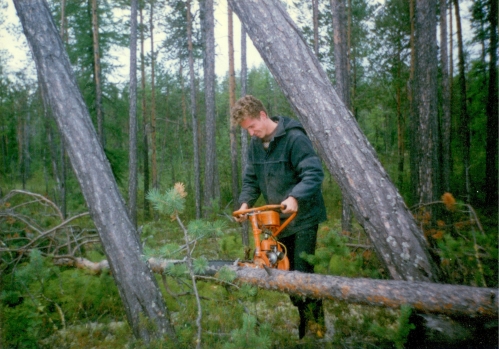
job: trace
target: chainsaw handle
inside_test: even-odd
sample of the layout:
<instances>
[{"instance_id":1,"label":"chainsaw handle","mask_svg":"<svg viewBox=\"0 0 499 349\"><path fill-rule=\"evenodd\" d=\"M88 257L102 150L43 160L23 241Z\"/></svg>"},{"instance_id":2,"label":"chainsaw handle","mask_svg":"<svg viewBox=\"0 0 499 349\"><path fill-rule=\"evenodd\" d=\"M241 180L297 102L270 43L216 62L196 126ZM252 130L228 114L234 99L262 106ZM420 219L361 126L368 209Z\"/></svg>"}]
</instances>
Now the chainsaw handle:
<instances>
[{"instance_id":1,"label":"chainsaw handle","mask_svg":"<svg viewBox=\"0 0 499 349\"><path fill-rule=\"evenodd\" d=\"M285 206L283 205L267 205L263 206L257 207L236 211L233 211L232 216L236 217L245 214L258 212L263 211L279 209L281 210L285 208Z\"/></svg>"},{"instance_id":2,"label":"chainsaw handle","mask_svg":"<svg viewBox=\"0 0 499 349\"><path fill-rule=\"evenodd\" d=\"M285 209L286 205L266 205L264 206L257 207L236 211L235 211L231 214L235 217L246 214L259 212L264 211L279 209L281 210ZM275 237L296 217L297 213L298 212L293 212L279 228L276 232L271 235Z\"/></svg>"}]
</instances>

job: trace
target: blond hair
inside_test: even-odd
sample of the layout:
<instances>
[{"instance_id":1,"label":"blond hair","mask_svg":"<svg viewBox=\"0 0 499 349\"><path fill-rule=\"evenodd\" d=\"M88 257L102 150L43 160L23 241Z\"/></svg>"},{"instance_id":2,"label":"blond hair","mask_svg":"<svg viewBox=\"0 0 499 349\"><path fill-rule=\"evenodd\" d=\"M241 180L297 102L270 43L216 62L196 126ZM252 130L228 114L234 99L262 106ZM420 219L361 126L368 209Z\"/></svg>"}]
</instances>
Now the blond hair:
<instances>
[{"instance_id":1,"label":"blond hair","mask_svg":"<svg viewBox=\"0 0 499 349\"><path fill-rule=\"evenodd\" d=\"M231 110L231 119L234 124L240 124L245 118L249 117L255 119L260 118L260 112L262 111L268 114L262 102L258 99L251 95L246 95L238 100L234 105Z\"/></svg>"}]
</instances>

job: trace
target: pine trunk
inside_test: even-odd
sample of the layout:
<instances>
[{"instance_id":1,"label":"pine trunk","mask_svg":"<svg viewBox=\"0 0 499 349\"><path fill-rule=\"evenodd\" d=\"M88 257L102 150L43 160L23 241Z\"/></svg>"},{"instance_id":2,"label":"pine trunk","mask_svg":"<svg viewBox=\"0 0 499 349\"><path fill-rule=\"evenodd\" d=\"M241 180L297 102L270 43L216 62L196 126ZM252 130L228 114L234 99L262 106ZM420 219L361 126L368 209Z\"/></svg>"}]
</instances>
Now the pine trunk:
<instances>
[{"instance_id":1,"label":"pine trunk","mask_svg":"<svg viewBox=\"0 0 499 349\"><path fill-rule=\"evenodd\" d=\"M246 54L247 50L246 39L247 34L243 26L241 26L241 93L241 98L247 94L247 59ZM248 154L248 135L247 131L241 128L241 174L243 177L246 166ZM246 220L242 225L242 242L245 248L245 259L249 259L249 225Z\"/></svg>"},{"instance_id":2,"label":"pine trunk","mask_svg":"<svg viewBox=\"0 0 499 349\"><path fill-rule=\"evenodd\" d=\"M44 0L20 1L16 0L14 3L28 41L46 93L60 131L66 141L68 154L101 240L126 312L129 323L135 336L147 342L167 335L172 342L176 339L173 327L169 320L167 308L155 278L148 264L143 261L141 255L141 245L136 232L126 213L126 208L96 132L78 86L62 42L47 5Z\"/></svg>"},{"instance_id":3,"label":"pine trunk","mask_svg":"<svg viewBox=\"0 0 499 349\"><path fill-rule=\"evenodd\" d=\"M442 189L446 192L450 192L451 164L451 111L449 77L449 68L448 52L447 48L448 44L447 23L447 4L446 0L440 0L440 52L442 89L442 98L441 102L442 108L441 126L442 134L441 140L442 148Z\"/></svg>"},{"instance_id":4,"label":"pine trunk","mask_svg":"<svg viewBox=\"0 0 499 349\"><path fill-rule=\"evenodd\" d=\"M314 43L313 48L314 46L314 52L318 59L319 57L319 19L318 21L319 13L319 0L312 0L313 14L313 25Z\"/></svg>"},{"instance_id":5,"label":"pine trunk","mask_svg":"<svg viewBox=\"0 0 499 349\"><path fill-rule=\"evenodd\" d=\"M95 105L97 120L98 129L98 133L102 147L105 148L104 121L104 115L102 109L102 97L101 74L100 52L99 37L98 13L97 0L91 0L92 20L92 31L94 67L95 98Z\"/></svg>"},{"instance_id":6,"label":"pine trunk","mask_svg":"<svg viewBox=\"0 0 499 349\"><path fill-rule=\"evenodd\" d=\"M361 278L352 278L328 275L312 274L295 271L283 271L275 269L265 269L234 266L232 261L208 261L208 266L200 276L215 276L222 267L228 268L236 274L235 282L250 284L264 289L276 291L296 296L326 299L354 304L395 308L407 305L422 313L441 314L456 317L491 319L496 319L498 315L498 299L499 293L497 289L445 284L439 284L424 282L412 282L396 280L384 280ZM96 273L104 272L109 267L107 261L93 262L83 258L69 259L57 259L56 264L75 267L92 271ZM185 261L150 258L148 261L154 273L163 274L168 267L174 264L185 264Z\"/></svg>"},{"instance_id":7,"label":"pine trunk","mask_svg":"<svg viewBox=\"0 0 499 349\"><path fill-rule=\"evenodd\" d=\"M470 177L469 173L470 161L470 119L467 106L466 77L465 74L465 63L463 41L462 30L459 6L459 0L453 0L456 20L458 51L459 86L459 135L461 143L463 167L463 175L462 179L465 185L464 195L468 204L470 201Z\"/></svg>"},{"instance_id":8,"label":"pine trunk","mask_svg":"<svg viewBox=\"0 0 499 349\"><path fill-rule=\"evenodd\" d=\"M489 65L489 72L487 114L486 159L486 189L487 187L486 200L487 203L494 203L497 205L498 199L498 121L498 78L497 74L498 50L498 2L495 0L490 0L489 20L490 24L490 43L489 52L490 56ZM497 206L495 206L495 210L497 213Z\"/></svg>"},{"instance_id":9,"label":"pine trunk","mask_svg":"<svg viewBox=\"0 0 499 349\"><path fill-rule=\"evenodd\" d=\"M202 213L201 208L201 187L200 160L198 136L198 124L196 112L196 88L195 83L194 60L192 37L192 26L191 5L191 0L187 0L186 7L187 5L187 27L189 58L190 93L190 99L191 103L190 107L192 123L193 141L194 173L195 198L196 214L197 219L201 218Z\"/></svg>"},{"instance_id":10,"label":"pine trunk","mask_svg":"<svg viewBox=\"0 0 499 349\"><path fill-rule=\"evenodd\" d=\"M400 41L398 42L397 63L397 81L396 92L397 114L397 152L398 157L397 161L398 177L397 182L398 188L403 188L404 182L404 170L405 148L405 116L403 112L402 103L402 85L401 81L402 65L402 45Z\"/></svg>"},{"instance_id":11,"label":"pine trunk","mask_svg":"<svg viewBox=\"0 0 499 349\"><path fill-rule=\"evenodd\" d=\"M150 204L148 199L147 201L147 195L149 191L150 174L149 167L149 150L148 133L146 112L147 110L146 105L145 62L144 36L143 13L143 5L141 2L139 11L140 21L140 33L141 49L140 53L141 57L141 103L142 125L143 149L143 157L144 177L143 181L144 193L144 218L146 219L150 217Z\"/></svg>"},{"instance_id":12,"label":"pine trunk","mask_svg":"<svg viewBox=\"0 0 499 349\"><path fill-rule=\"evenodd\" d=\"M231 164L232 169L231 176L233 204L234 211L239 208L238 198L239 192L238 154L237 143L237 125L236 125L229 121L230 127L230 142ZM229 105L231 109L235 105L236 99L235 95L236 91L234 60L233 28L233 15L232 10L228 7L228 36L229 58ZM230 118L230 110L229 112L229 120Z\"/></svg>"},{"instance_id":13,"label":"pine trunk","mask_svg":"<svg viewBox=\"0 0 499 349\"><path fill-rule=\"evenodd\" d=\"M131 0L130 50L130 67L129 76L130 80L129 95L129 172L128 195L128 213L133 225L137 227L137 198L138 176L137 142L137 58L137 10L138 0Z\"/></svg>"},{"instance_id":14,"label":"pine trunk","mask_svg":"<svg viewBox=\"0 0 499 349\"><path fill-rule=\"evenodd\" d=\"M422 233L400 195L376 156L374 150L362 133L357 123L332 87L327 75L301 35L299 30L280 3L269 0L263 0L256 2L229 0L232 9L236 12L257 49L277 81L317 148L320 155L353 206L357 219L369 235L376 248L379 257L393 279L405 280L431 281L438 279L438 269L429 255L426 242Z\"/></svg>"},{"instance_id":15,"label":"pine trunk","mask_svg":"<svg viewBox=\"0 0 499 349\"><path fill-rule=\"evenodd\" d=\"M151 148L151 163L152 185L154 189L159 189L158 174L157 156L156 133L156 122L155 77L155 62L154 39L154 8L155 0L151 0L150 3L151 8L150 9L149 27L150 31L151 67L151 105L150 128L151 138L150 142Z\"/></svg>"},{"instance_id":16,"label":"pine trunk","mask_svg":"<svg viewBox=\"0 0 499 349\"><path fill-rule=\"evenodd\" d=\"M348 61L346 23L346 16L344 0L332 0L330 1L332 12L334 50L335 74L336 85L335 89L339 97L344 103L349 110L351 105L350 96L350 78L348 72ZM352 214L350 205L344 194L342 200L342 231L348 232L352 230Z\"/></svg>"},{"instance_id":17,"label":"pine trunk","mask_svg":"<svg viewBox=\"0 0 499 349\"><path fill-rule=\"evenodd\" d=\"M497 289L456 285L438 284L426 282L412 282L396 280L381 280L357 278L351 278L303 273L295 271L289 272L273 269L268 272L262 269L230 267L236 272L238 282L251 284L265 289L278 291L297 296L327 299L357 304L395 308L399 308L403 305L411 305L415 310L425 313L455 316L480 317L495 319L498 315L498 305L497 301L499 293Z\"/></svg>"},{"instance_id":18,"label":"pine trunk","mask_svg":"<svg viewBox=\"0 0 499 349\"><path fill-rule=\"evenodd\" d=\"M217 176L216 135L216 114L215 91L215 47L214 28L215 24L214 19L214 5L213 0L204 0L202 4L204 8L204 29L203 27L205 45L204 60L205 108L206 106L205 146L205 170L204 193L204 204L207 208L211 206L211 201L218 197L215 193L219 192Z\"/></svg>"},{"instance_id":19,"label":"pine trunk","mask_svg":"<svg viewBox=\"0 0 499 349\"><path fill-rule=\"evenodd\" d=\"M438 201L442 193L440 187L439 144L440 140L438 120L437 59L436 26L436 0L418 0L415 4L415 72L413 84L413 121L411 131L414 141L411 145L410 151L414 153L414 161L411 168L418 180L413 184L416 193L415 202L421 204Z\"/></svg>"}]
</instances>

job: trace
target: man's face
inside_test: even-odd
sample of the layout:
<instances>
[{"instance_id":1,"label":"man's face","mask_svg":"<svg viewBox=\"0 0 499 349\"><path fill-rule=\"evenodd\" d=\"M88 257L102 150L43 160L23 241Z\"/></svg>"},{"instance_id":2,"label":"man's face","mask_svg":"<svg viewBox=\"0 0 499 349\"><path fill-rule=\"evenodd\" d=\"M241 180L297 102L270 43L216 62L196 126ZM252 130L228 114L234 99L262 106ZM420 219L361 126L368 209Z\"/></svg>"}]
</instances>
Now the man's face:
<instances>
[{"instance_id":1,"label":"man's face","mask_svg":"<svg viewBox=\"0 0 499 349\"><path fill-rule=\"evenodd\" d=\"M250 136L254 136L261 139L265 137L267 132L267 118L264 112L261 112L260 117L256 118L247 117L240 123L241 127L247 130Z\"/></svg>"}]
</instances>

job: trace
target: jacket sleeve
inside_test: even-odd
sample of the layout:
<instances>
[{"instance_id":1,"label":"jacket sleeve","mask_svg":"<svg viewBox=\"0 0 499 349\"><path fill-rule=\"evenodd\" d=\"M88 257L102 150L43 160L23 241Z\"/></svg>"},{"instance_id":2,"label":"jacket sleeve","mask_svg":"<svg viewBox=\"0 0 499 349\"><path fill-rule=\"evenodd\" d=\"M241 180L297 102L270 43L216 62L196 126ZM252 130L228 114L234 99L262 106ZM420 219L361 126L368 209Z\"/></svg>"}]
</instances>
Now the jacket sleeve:
<instances>
[{"instance_id":1,"label":"jacket sleeve","mask_svg":"<svg viewBox=\"0 0 499 349\"><path fill-rule=\"evenodd\" d=\"M257 175L256 175L252 161L252 158L249 151L246 168L245 168L243 173L242 188L241 193L239 197L239 204L247 203L249 207L253 207L254 204L260 196L261 192L258 181Z\"/></svg>"},{"instance_id":2,"label":"jacket sleeve","mask_svg":"<svg viewBox=\"0 0 499 349\"><path fill-rule=\"evenodd\" d=\"M296 130L298 131L293 132L293 138L290 144L290 161L298 178L298 182L292 189L289 195L294 197L299 201L309 199L322 189L321 188L324 176L321 160L316 153L310 140L303 132Z\"/></svg>"}]
</instances>

